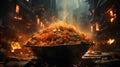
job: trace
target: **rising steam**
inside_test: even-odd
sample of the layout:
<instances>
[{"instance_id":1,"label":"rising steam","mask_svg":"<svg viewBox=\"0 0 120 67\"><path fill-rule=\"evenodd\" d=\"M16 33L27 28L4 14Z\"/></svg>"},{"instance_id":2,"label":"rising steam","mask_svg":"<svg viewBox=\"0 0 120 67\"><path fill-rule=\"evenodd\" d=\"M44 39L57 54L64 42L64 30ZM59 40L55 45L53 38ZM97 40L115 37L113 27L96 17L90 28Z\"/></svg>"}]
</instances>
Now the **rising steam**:
<instances>
[{"instance_id":1,"label":"rising steam","mask_svg":"<svg viewBox=\"0 0 120 67\"><path fill-rule=\"evenodd\" d=\"M71 20L67 18L74 17L72 16L76 14L77 18L78 18L82 17L83 13L85 17L86 16L88 15L88 11L89 5L83 0L57 0L56 2L57 6L56 4L58 13L58 18L62 20Z\"/></svg>"},{"instance_id":2,"label":"rising steam","mask_svg":"<svg viewBox=\"0 0 120 67\"><path fill-rule=\"evenodd\" d=\"M75 27L77 27L82 31L87 33L89 37L89 34L91 37L91 34L89 30L90 30L90 29L89 25L90 27L88 19L89 12L88 8L89 10L89 6L88 3L84 0L56 0L56 2L57 6L56 4L58 15L58 19L63 20L61 21L66 21L67 23L71 23L75 25L77 26Z\"/></svg>"}]
</instances>

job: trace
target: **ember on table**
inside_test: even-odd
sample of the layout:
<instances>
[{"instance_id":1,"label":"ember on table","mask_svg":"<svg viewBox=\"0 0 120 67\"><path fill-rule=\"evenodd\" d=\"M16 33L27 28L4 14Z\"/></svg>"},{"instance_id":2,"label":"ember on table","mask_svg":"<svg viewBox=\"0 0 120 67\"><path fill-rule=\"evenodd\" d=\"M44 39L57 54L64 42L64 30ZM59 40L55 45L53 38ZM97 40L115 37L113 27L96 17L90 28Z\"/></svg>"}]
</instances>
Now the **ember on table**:
<instances>
[{"instance_id":1,"label":"ember on table","mask_svg":"<svg viewBox=\"0 0 120 67\"><path fill-rule=\"evenodd\" d=\"M53 46L62 44L66 45L64 44L70 44L68 45L73 44L79 44L84 41L88 42L88 39L86 39L86 36L80 32L76 27L75 29L75 26L67 24L67 23L62 24L60 23L54 23L52 24L46 28L41 30L33 35L29 40L27 44L27 45L31 45L44 46Z\"/></svg>"}]
</instances>

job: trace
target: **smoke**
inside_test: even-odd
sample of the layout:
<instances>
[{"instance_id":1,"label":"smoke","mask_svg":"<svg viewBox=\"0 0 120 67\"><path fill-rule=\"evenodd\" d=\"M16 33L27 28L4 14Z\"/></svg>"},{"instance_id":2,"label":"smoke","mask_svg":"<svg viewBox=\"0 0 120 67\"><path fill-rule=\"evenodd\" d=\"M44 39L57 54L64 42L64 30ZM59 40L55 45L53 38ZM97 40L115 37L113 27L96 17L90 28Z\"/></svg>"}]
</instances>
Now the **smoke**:
<instances>
[{"instance_id":1,"label":"smoke","mask_svg":"<svg viewBox=\"0 0 120 67\"><path fill-rule=\"evenodd\" d=\"M66 20L66 19L68 16L68 15L72 15L73 9L74 11L77 7L77 6L74 0L59 0L55 1L57 2L57 8L58 14L58 18L62 20ZM71 16L69 16L69 17L70 17Z\"/></svg>"},{"instance_id":2,"label":"smoke","mask_svg":"<svg viewBox=\"0 0 120 67\"><path fill-rule=\"evenodd\" d=\"M89 12L89 6L87 2L85 1L87 0L56 0L56 2L57 6L56 4L58 15L58 19L63 20L61 21L66 21L67 23L71 23L75 25L77 26L75 27L77 27L83 32L87 33L89 37L90 36L91 36L90 30L90 26L88 18Z\"/></svg>"},{"instance_id":3,"label":"smoke","mask_svg":"<svg viewBox=\"0 0 120 67\"><path fill-rule=\"evenodd\" d=\"M89 6L84 0L57 0L56 2L57 6L56 4L58 13L58 18L62 20L67 20L67 17L68 18L72 18L73 16L74 15L78 17L76 18L78 18L82 17L80 16L84 14L87 15L88 14L88 10ZM68 19L69 20L71 19Z\"/></svg>"}]
</instances>

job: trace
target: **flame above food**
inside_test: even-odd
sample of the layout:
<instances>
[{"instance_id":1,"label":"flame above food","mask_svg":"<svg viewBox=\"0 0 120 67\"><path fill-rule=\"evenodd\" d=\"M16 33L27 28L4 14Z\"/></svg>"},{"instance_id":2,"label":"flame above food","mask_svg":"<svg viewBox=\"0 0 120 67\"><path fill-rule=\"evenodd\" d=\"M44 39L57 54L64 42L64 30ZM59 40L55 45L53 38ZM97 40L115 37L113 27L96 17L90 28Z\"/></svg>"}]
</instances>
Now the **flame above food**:
<instances>
[{"instance_id":1,"label":"flame above food","mask_svg":"<svg viewBox=\"0 0 120 67\"><path fill-rule=\"evenodd\" d=\"M83 41L85 42L89 41L86 36L86 35L79 31L79 29L78 29L74 26L70 24L68 24L64 22L56 22L58 23L53 23L51 24L47 27L34 34L29 40L27 44L30 45L46 46L54 46L60 44L80 44L82 40Z\"/></svg>"}]
</instances>

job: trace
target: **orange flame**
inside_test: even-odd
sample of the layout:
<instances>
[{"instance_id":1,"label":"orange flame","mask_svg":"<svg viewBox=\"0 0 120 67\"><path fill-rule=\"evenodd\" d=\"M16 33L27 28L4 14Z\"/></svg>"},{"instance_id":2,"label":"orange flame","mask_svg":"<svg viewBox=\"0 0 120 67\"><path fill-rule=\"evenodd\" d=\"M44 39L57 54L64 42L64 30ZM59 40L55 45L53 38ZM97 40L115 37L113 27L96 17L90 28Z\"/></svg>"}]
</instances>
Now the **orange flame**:
<instances>
[{"instance_id":1,"label":"orange flame","mask_svg":"<svg viewBox=\"0 0 120 67\"><path fill-rule=\"evenodd\" d=\"M19 13L20 7L19 5L16 5L16 13Z\"/></svg>"},{"instance_id":2,"label":"orange flame","mask_svg":"<svg viewBox=\"0 0 120 67\"><path fill-rule=\"evenodd\" d=\"M115 19L116 18L111 18L110 20L111 24Z\"/></svg>"},{"instance_id":3,"label":"orange flame","mask_svg":"<svg viewBox=\"0 0 120 67\"><path fill-rule=\"evenodd\" d=\"M41 22L39 17L37 15L37 25L43 28L46 26Z\"/></svg>"},{"instance_id":4,"label":"orange flame","mask_svg":"<svg viewBox=\"0 0 120 67\"><path fill-rule=\"evenodd\" d=\"M40 26L43 28L46 26L41 22Z\"/></svg>"},{"instance_id":5,"label":"orange flame","mask_svg":"<svg viewBox=\"0 0 120 67\"><path fill-rule=\"evenodd\" d=\"M114 10L110 9L109 14L111 18L110 19L111 24L112 23L112 21L113 23L116 18L116 14L112 11Z\"/></svg>"},{"instance_id":6,"label":"orange flame","mask_svg":"<svg viewBox=\"0 0 120 67\"><path fill-rule=\"evenodd\" d=\"M111 37L107 42L107 44L111 44L110 45L114 43L115 41L115 39L111 39Z\"/></svg>"},{"instance_id":7,"label":"orange flame","mask_svg":"<svg viewBox=\"0 0 120 67\"><path fill-rule=\"evenodd\" d=\"M13 52L17 49L21 49L20 43L18 42L11 42L11 49L12 47L11 52Z\"/></svg>"},{"instance_id":8,"label":"orange flame","mask_svg":"<svg viewBox=\"0 0 120 67\"><path fill-rule=\"evenodd\" d=\"M99 29L99 25L100 24L96 23L96 31L97 31L101 30Z\"/></svg>"},{"instance_id":9,"label":"orange flame","mask_svg":"<svg viewBox=\"0 0 120 67\"><path fill-rule=\"evenodd\" d=\"M91 26L91 32L93 32L93 26Z\"/></svg>"},{"instance_id":10,"label":"orange flame","mask_svg":"<svg viewBox=\"0 0 120 67\"><path fill-rule=\"evenodd\" d=\"M110 9L110 16L114 16L113 13L112 9L111 11Z\"/></svg>"},{"instance_id":11,"label":"orange flame","mask_svg":"<svg viewBox=\"0 0 120 67\"><path fill-rule=\"evenodd\" d=\"M37 16L37 24L39 25L40 24L40 20Z\"/></svg>"}]
</instances>

